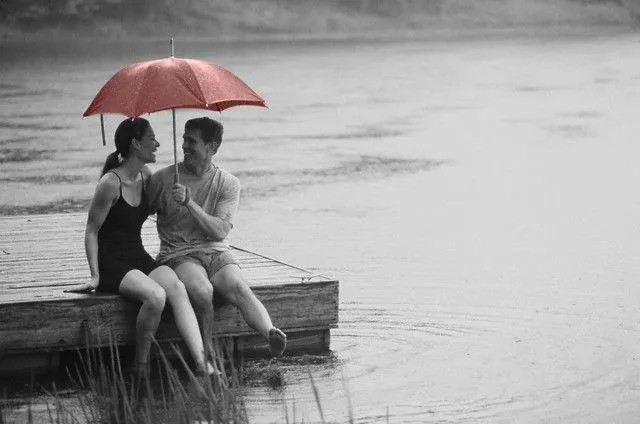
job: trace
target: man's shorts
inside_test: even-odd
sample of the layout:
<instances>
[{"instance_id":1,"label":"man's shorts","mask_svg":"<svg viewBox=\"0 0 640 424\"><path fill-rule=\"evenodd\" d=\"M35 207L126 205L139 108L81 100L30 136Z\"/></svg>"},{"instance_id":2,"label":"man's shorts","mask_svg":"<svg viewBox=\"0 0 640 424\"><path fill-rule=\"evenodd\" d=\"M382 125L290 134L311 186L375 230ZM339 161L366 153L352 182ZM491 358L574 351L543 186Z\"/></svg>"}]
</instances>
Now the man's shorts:
<instances>
[{"instance_id":1,"label":"man's shorts","mask_svg":"<svg viewBox=\"0 0 640 424\"><path fill-rule=\"evenodd\" d=\"M222 268L227 265L232 264L239 265L233 255L230 251L214 252L210 253L195 251L166 260L167 261L160 260L161 264L169 266L174 269L183 263L188 262L194 263L202 266L207 273L209 279L212 283L214 275Z\"/></svg>"}]
</instances>

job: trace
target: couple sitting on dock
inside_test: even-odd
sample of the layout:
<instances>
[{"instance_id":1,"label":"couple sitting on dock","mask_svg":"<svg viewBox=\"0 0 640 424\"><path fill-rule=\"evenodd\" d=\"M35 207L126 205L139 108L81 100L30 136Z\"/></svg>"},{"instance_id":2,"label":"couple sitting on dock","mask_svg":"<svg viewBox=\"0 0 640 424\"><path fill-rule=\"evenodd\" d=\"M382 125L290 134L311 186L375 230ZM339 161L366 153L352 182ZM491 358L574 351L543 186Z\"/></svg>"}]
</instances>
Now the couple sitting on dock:
<instances>
[{"instance_id":1,"label":"couple sitting on dock","mask_svg":"<svg viewBox=\"0 0 640 424\"><path fill-rule=\"evenodd\" d=\"M173 166L166 167L153 174L146 164L155 162L155 152L159 146L150 123L143 118L125 119L115 131L116 151L107 157L88 215L85 237L85 245L92 281L72 290L79 293L94 290L118 293L141 303L136 322L135 368L142 372L146 371L152 341L158 327L166 300L171 305L176 326L192 356L198 373L210 375L216 372L212 356L212 339L214 312L213 305L214 290L240 309L246 322L268 341L272 355L281 356L286 346L286 335L273 325L268 312L249 287L225 239L232 227L239 200L240 186L238 178L212 164L212 159L222 142L223 128L219 122L205 117L186 121L183 139L184 161L178 164L180 183L175 180ZM157 212L157 227L161 245L156 261L145 251L141 239L141 227L149 215Z\"/></svg>"}]
</instances>

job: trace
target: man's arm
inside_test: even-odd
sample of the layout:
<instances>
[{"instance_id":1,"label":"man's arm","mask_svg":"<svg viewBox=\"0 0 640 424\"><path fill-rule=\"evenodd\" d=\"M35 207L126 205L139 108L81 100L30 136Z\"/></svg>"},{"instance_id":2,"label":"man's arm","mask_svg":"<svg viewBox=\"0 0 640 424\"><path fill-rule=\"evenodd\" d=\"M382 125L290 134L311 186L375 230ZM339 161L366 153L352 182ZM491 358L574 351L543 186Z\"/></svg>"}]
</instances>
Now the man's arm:
<instances>
[{"instance_id":1,"label":"man's arm","mask_svg":"<svg viewBox=\"0 0 640 424\"><path fill-rule=\"evenodd\" d=\"M202 231L216 241L222 241L226 238L233 226L232 223L239 200L239 184L236 180L232 180L225 187L216 204L215 210L211 213L205 210L192 199L188 188L180 184L175 184L172 189L172 196L174 201L187 208Z\"/></svg>"},{"instance_id":2,"label":"man's arm","mask_svg":"<svg viewBox=\"0 0 640 424\"><path fill-rule=\"evenodd\" d=\"M222 241L226 238L232 227L230 223L218 217L210 215L201 208L193 199L189 199L186 205L185 205L201 229L211 237L217 241Z\"/></svg>"}]
</instances>

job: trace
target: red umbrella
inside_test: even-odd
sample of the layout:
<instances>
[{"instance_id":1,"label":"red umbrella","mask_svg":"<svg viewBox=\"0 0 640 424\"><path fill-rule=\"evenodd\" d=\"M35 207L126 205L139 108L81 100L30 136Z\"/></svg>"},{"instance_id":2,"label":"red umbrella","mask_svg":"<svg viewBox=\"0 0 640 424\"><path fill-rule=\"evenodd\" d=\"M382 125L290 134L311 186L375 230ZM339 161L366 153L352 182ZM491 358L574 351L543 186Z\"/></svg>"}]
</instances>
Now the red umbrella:
<instances>
[{"instance_id":1,"label":"red umbrella","mask_svg":"<svg viewBox=\"0 0 640 424\"><path fill-rule=\"evenodd\" d=\"M173 57L141 62L126 66L113 75L100 90L84 113L84 117L97 114L101 115L102 136L104 141L104 126L101 114L110 113L122 114L132 118L144 114L163 110L172 109L173 116L174 163L176 167L176 181L177 179L177 152L175 122L175 108L194 108L221 111L233 106L246 105L266 107L266 102L246 84L227 69L212 63L195 59L177 58Z\"/></svg>"},{"instance_id":2,"label":"red umbrella","mask_svg":"<svg viewBox=\"0 0 640 424\"><path fill-rule=\"evenodd\" d=\"M266 106L265 101L240 79L228 70L220 66L202 60L171 57L131 64L118 71L99 91L83 115L88 116L96 114L113 113L122 114L132 118L148 113L175 108L194 108L221 111L233 106L243 105Z\"/></svg>"}]
</instances>

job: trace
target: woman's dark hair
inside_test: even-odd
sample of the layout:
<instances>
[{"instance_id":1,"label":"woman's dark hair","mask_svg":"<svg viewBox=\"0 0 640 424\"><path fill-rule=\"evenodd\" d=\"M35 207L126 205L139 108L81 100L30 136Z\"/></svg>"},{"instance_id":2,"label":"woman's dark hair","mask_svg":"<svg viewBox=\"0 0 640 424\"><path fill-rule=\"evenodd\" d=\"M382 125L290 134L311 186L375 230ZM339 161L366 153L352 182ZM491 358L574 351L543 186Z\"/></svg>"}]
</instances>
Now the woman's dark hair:
<instances>
[{"instance_id":1,"label":"woman's dark hair","mask_svg":"<svg viewBox=\"0 0 640 424\"><path fill-rule=\"evenodd\" d=\"M128 156L132 139L141 139L149 126L149 121L143 118L138 117L131 119L126 119L120 123L115 132L114 139L116 151L108 155L101 173L101 177L108 171L117 167L121 163L117 156L120 155L123 159Z\"/></svg>"}]
</instances>

